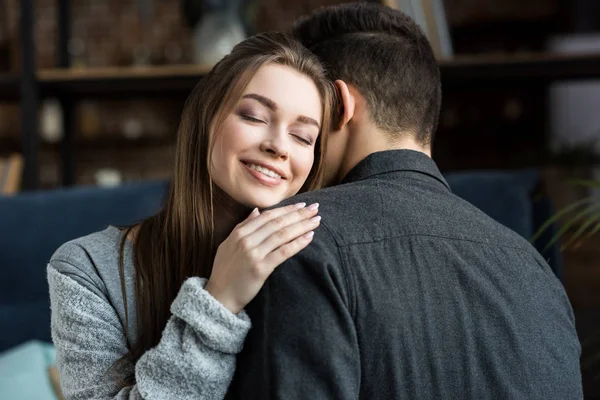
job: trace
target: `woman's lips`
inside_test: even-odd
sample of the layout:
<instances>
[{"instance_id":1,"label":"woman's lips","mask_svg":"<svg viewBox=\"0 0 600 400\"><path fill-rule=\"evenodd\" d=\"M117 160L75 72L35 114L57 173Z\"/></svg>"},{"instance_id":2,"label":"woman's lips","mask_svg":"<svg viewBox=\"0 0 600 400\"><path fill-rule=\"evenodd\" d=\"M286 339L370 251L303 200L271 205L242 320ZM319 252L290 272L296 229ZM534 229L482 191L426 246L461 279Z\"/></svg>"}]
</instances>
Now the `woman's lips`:
<instances>
[{"instance_id":1,"label":"woman's lips","mask_svg":"<svg viewBox=\"0 0 600 400\"><path fill-rule=\"evenodd\" d=\"M262 184L272 187L277 186L282 183L283 179L275 177L268 176L252 168L244 162L241 162L243 166L250 175Z\"/></svg>"}]
</instances>

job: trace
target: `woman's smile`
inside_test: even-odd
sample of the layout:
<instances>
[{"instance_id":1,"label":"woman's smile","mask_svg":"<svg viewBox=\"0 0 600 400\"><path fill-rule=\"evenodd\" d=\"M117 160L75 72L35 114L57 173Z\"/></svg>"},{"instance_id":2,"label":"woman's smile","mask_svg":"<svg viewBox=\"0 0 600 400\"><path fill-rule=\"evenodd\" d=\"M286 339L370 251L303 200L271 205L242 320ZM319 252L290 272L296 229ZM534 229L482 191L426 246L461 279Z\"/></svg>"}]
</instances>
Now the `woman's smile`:
<instances>
[{"instance_id":1,"label":"woman's smile","mask_svg":"<svg viewBox=\"0 0 600 400\"><path fill-rule=\"evenodd\" d=\"M276 186L282 183L285 178L283 177L271 167L256 163L252 162L247 162L241 161L242 165L250 175L253 178L260 183L269 186Z\"/></svg>"}]
</instances>

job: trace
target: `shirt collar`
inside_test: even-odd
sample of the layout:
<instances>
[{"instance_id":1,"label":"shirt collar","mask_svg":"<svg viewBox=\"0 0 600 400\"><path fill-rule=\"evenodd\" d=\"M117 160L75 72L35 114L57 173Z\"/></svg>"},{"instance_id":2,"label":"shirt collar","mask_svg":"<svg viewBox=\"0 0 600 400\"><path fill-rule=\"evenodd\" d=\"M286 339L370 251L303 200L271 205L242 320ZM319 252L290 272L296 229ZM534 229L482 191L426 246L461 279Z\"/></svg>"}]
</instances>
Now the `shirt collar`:
<instances>
[{"instance_id":1,"label":"shirt collar","mask_svg":"<svg viewBox=\"0 0 600 400\"><path fill-rule=\"evenodd\" d=\"M341 183L349 183L369 178L376 175L385 174L393 172L406 171L421 173L429 176L440 182L450 191L450 188L434 161L428 156L422 152L411 150L388 150L386 151L376 152L371 154L361 161L353 168L348 173L344 178Z\"/></svg>"}]
</instances>

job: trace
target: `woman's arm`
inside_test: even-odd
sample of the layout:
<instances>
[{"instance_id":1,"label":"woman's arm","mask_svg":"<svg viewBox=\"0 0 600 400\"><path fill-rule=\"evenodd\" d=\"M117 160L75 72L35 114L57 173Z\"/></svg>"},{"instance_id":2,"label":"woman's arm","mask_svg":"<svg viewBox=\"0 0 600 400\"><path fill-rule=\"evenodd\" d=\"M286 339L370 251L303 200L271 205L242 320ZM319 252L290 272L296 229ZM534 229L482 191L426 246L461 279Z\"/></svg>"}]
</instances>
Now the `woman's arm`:
<instances>
[{"instance_id":1,"label":"woman's arm","mask_svg":"<svg viewBox=\"0 0 600 400\"><path fill-rule=\"evenodd\" d=\"M114 307L102 289L102 281L93 278L95 269L86 253L72 259L53 258L48 268L52 314L52 333L57 352L57 364L61 377L61 385L67 399L109 398L124 399L222 399L234 374L235 356L240 351L251 323L242 309L252 300L274 268L306 247L312 241L312 235L306 235L319 225L319 220L314 218L319 206L305 207L301 204L274 209L261 214L255 211L249 218L238 225L227 239L219 247L209 282L195 276L185 281L171 307L172 316L165 327L158 345L144 354L135 366L131 365L122 374L131 373L135 369L136 385L119 390L118 378L107 374L115 362L129 351L125 331ZM71 250L63 248L61 254L68 254Z\"/></svg>"},{"instance_id":2,"label":"woman's arm","mask_svg":"<svg viewBox=\"0 0 600 400\"><path fill-rule=\"evenodd\" d=\"M62 389L67 399L113 398L118 399L222 399L232 378L235 366L235 354L241 350L244 339L251 324L244 313L233 315L203 289L204 281L199 278L189 278L183 285L171 308L173 314L164 331L158 346L146 352L135 366L136 385L119 390L118 378L110 375L111 366L128 351L124 329L114 309L107 299L77 282L68 275L61 273L61 261L52 261L48 269L52 315L52 333L57 352L57 365L60 372ZM131 364L129 372L135 368Z\"/></svg>"}]
</instances>

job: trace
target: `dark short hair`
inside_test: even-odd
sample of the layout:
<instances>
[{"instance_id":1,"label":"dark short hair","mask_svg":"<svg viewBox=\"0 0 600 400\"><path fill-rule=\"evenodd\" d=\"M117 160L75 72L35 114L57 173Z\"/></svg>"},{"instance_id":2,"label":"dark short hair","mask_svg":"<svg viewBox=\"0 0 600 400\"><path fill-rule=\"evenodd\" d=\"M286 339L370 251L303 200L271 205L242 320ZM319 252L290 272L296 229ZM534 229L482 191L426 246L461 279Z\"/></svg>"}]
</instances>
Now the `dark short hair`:
<instances>
[{"instance_id":1,"label":"dark short hair","mask_svg":"<svg viewBox=\"0 0 600 400\"><path fill-rule=\"evenodd\" d=\"M438 122L441 103L441 88L439 68L430 44L423 32L413 20L400 11L375 3L346 3L345 4L322 8L298 20L293 27L293 34L307 47L320 58L327 68L330 79L340 79L355 86L366 99L371 119L381 129L393 135L399 132L412 132L421 144L431 146Z\"/></svg>"}]
</instances>

